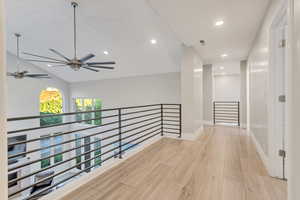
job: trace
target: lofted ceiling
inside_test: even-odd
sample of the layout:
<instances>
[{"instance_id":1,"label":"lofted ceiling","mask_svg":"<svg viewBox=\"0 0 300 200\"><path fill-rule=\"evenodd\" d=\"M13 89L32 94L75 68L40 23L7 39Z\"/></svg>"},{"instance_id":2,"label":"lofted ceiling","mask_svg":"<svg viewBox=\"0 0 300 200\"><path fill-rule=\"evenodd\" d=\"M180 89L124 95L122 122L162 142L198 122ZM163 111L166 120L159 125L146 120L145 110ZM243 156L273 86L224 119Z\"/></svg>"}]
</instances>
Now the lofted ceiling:
<instances>
[{"instance_id":1,"label":"lofted ceiling","mask_svg":"<svg viewBox=\"0 0 300 200\"><path fill-rule=\"evenodd\" d=\"M162 21L145 0L132 0L128 1L120 0L76 0L79 4L78 15L78 57L82 57L91 52L97 56L89 61L117 61L116 69L112 71L108 70L104 70L99 73L92 72L82 69L78 73L68 68L58 67L54 69L45 64L35 63L38 66L59 77L68 82L75 82L131 76L162 73L180 71L181 47L181 42L171 30ZM16 43L13 34L17 32L23 34L21 50L41 55L55 57L57 56L47 50L53 48L59 51L68 57L73 57L72 9L69 0L6 0L7 28L7 43L8 51L15 54L16 49L15 45ZM150 42L153 38L157 40L157 44L153 45ZM108 51L110 55L105 55L103 51Z\"/></svg>"},{"instance_id":2,"label":"lofted ceiling","mask_svg":"<svg viewBox=\"0 0 300 200\"><path fill-rule=\"evenodd\" d=\"M229 60L242 60L247 58L248 54L269 4L269 0L162 0L148 0L149 4L171 28L182 42L188 46L194 46L201 56L206 64ZM220 27L216 27L215 24L218 20L223 20L224 24ZM206 40L206 46L201 46L199 40ZM225 59L221 58L221 54L229 54Z\"/></svg>"}]
</instances>

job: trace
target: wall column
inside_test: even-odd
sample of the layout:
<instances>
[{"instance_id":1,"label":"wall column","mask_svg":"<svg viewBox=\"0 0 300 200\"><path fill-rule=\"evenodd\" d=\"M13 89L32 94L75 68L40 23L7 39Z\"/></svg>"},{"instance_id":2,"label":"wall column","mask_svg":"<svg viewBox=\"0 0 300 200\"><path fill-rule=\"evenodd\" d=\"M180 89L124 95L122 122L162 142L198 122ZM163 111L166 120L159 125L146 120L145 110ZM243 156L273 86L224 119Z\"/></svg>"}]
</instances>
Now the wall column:
<instances>
[{"instance_id":1,"label":"wall column","mask_svg":"<svg viewBox=\"0 0 300 200\"><path fill-rule=\"evenodd\" d=\"M289 35L291 39L288 46L289 52L289 57L288 59L290 62L288 66L288 84L287 99L289 107L288 108L287 124L288 142L287 156L288 164L288 200L296 200L300 199L300 192L299 188L300 184L300 158L299 154L300 150L299 118L300 108L300 92L299 88L300 82L300 42L300 1L296 0L290 0L289 27L290 34Z\"/></svg>"},{"instance_id":2,"label":"wall column","mask_svg":"<svg viewBox=\"0 0 300 200\"><path fill-rule=\"evenodd\" d=\"M8 196L7 173L7 142L6 121L6 56L5 33L5 29L4 22L5 24L4 4L4 0L0 0L0 177L1 175L0 182L0 199L3 200L7 200Z\"/></svg>"},{"instance_id":3,"label":"wall column","mask_svg":"<svg viewBox=\"0 0 300 200\"><path fill-rule=\"evenodd\" d=\"M240 64L240 101L240 117L241 127L246 128L247 126L247 61L241 61Z\"/></svg>"},{"instance_id":4,"label":"wall column","mask_svg":"<svg viewBox=\"0 0 300 200\"><path fill-rule=\"evenodd\" d=\"M213 122L213 81L212 68L212 64L207 64L203 66L203 117L206 124L212 124Z\"/></svg>"}]
</instances>

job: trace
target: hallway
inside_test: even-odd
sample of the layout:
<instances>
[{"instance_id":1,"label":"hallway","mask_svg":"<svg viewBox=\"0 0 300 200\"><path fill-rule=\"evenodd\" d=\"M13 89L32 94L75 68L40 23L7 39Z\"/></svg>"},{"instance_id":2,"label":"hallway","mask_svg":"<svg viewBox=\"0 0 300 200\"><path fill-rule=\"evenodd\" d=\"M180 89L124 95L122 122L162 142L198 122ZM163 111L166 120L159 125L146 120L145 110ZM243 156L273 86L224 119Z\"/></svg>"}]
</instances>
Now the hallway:
<instances>
[{"instance_id":1,"label":"hallway","mask_svg":"<svg viewBox=\"0 0 300 200\"><path fill-rule=\"evenodd\" d=\"M88 184L75 191L64 198L66 200L74 199L79 200L155 200L159 199L164 200L184 200L188 199L215 200L283 200L287 199L287 187L286 183L269 177L249 137L242 130L228 127L217 127L213 128L206 128L201 137L196 141L184 141L166 138L161 140L147 148L145 150L105 173Z\"/></svg>"}]
</instances>

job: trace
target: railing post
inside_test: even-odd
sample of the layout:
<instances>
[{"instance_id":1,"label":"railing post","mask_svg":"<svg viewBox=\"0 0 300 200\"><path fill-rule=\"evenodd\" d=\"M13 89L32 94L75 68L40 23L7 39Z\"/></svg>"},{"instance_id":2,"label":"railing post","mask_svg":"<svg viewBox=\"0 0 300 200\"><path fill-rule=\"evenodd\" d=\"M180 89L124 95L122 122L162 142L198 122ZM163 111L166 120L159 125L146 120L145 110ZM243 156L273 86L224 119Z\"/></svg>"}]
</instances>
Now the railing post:
<instances>
[{"instance_id":1,"label":"railing post","mask_svg":"<svg viewBox=\"0 0 300 200\"><path fill-rule=\"evenodd\" d=\"M163 129L163 104L161 104L161 136L164 136Z\"/></svg>"},{"instance_id":2,"label":"railing post","mask_svg":"<svg viewBox=\"0 0 300 200\"><path fill-rule=\"evenodd\" d=\"M238 102L238 125L240 128L240 102Z\"/></svg>"},{"instance_id":3,"label":"railing post","mask_svg":"<svg viewBox=\"0 0 300 200\"><path fill-rule=\"evenodd\" d=\"M216 122L216 119L215 114L216 116L215 111L215 100L213 103L213 122L215 126Z\"/></svg>"},{"instance_id":4,"label":"railing post","mask_svg":"<svg viewBox=\"0 0 300 200\"><path fill-rule=\"evenodd\" d=\"M182 104L179 104L179 124L180 122L179 127L180 131L179 136L179 138L182 138Z\"/></svg>"},{"instance_id":5,"label":"railing post","mask_svg":"<svg viewBox=\"0 0 300 200\"><path fill-rule=\"evenodd\" d=\"M122 130L121 126L122 128L122 122L121 124L122 116L121 118L122 113L121 112L121 108L119 108L118 111L118 119L119 135L119 159L122 159Z\"/></svg>"}]
</instances>

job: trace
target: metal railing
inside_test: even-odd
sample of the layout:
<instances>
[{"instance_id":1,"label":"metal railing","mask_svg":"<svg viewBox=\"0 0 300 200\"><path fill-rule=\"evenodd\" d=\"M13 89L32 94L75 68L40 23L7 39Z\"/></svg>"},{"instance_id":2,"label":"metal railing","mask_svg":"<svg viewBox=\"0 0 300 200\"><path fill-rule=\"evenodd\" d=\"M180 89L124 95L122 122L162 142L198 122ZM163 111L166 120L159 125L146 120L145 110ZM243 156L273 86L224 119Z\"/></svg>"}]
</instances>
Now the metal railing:
<instances>
[{"instance_id":1,"label":"metal railing","mask_svg":"<svg viewBox=\"0 0 300 200\"><path fill-rule=\"evenodd\" d=\"M218 124L233 125L240 126L240 102L238 101L214 101L213 104L213 120L214 124Z\"/></svg>"},{"instance_id":2,"label":"metal railing","mask_svg":"<svg viewBox=\"0 0 300 200\"><path fill-rule=\"evenodd\" d=\"M35 199L53 190L62 186L66 182L92 170L100 166L108 160L116 159L120 159L130 150L142 143L156 136L163 136L166 134L173 134L181 137L182 130L181 129L181 104L157 104L153 105L149 105L108 109L66 113L51 115L31 116L12 118L7 119L9 127L8 136L10 137L26 135L26 140L9 143L8 148L13 148L17 145L26 145L25 151L8 155L8 159L16 159L18 162L9 166L7 173L18 172L18 177L9 181L9 185L20 185L13 191L9 192L9 198L21 196L21 199ZM54 124L43 126L39 125L40 119L45 118L58 117L62 117L62 123ZM34 180L35 176L50 171L54 173L38 181ZM31 195L32 188L42 185L47 181L52 183L32 194ZM49 161L50 165L42 167L38 165L45 160ZM50 143L56 137L61 137L62 141L58 143ZM51 164L51 161L58 156L64 158ZM95 117L90 117L86 120L83 116L93 113ZM47 140L49 144L42 146L41 142ZM45 156L40 156L43 152L49 153ZM96 113L100 113L101 117L96 117ZM94 146L100 142L100 146ZM92 123L96 121L97 119L99 123ZM79 119L75 118L79 115ZM94 137L95 141L91 141Z\"/></svg>"}]
</instances>

